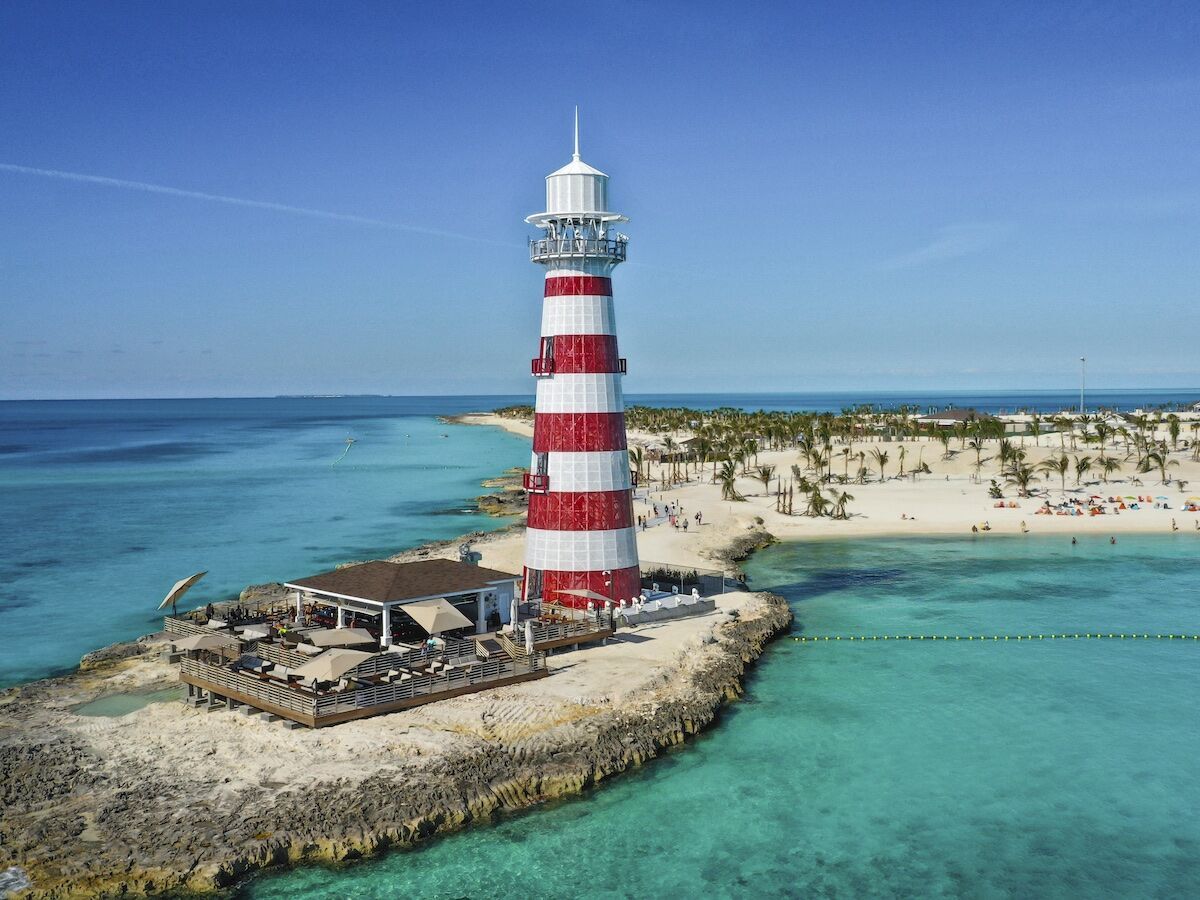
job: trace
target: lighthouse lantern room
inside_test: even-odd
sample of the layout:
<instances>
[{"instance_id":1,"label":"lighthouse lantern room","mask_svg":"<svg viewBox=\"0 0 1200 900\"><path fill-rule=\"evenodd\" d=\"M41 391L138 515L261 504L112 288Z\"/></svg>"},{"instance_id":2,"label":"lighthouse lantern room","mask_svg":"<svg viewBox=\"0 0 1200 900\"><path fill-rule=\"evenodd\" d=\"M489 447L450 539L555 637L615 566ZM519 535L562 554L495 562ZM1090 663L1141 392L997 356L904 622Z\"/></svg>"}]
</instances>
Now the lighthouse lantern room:
<instances>
[{"instance_id":1,"label":"lighthouse lantern room","mask_svg":"<svg viewBox=\"0 0 1200 900\"><path fill-rule=\"evenodd\" d=\"M608 176L582 161L580 154L577 110L573 160L546 177L546 210L525 219L544 233L530 241L530 260L546 268L541 335L531 374L537 379L533 449L530 471L525 480L529 503L525 550L524 597L581 607L602 597L615 602L634 598L641 590L632 503L633 480L628 459L621 380L627 365L618 355L611 273L626 258L627 237L614 227L628 219L608 210Z\"/></svg>"}]
</instances>

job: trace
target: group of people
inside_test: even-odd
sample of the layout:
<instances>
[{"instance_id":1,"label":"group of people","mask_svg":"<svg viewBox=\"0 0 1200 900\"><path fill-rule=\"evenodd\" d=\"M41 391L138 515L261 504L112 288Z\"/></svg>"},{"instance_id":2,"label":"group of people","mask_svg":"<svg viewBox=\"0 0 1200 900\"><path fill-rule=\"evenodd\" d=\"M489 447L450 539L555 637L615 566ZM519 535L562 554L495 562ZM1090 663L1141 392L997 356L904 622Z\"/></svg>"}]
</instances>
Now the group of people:
<instances>
[{"instance_id":1,"label":"group of people","mask_svg":"<svg viewBox=\"0 0 1200 900\"><path fill-rule=\"evenodd\" d=\"M666 517L670 527L687 532L689 527L689 518L683 515L683 507L677 500L662 503L662 514ZM641 531L645 531L650 524L660 516L660 506L655 502L652 506L652 515L638 515L637 524ZM691 518L698 528L702 523L702 513L698 510Z\"/></svg>"}]
</instances>

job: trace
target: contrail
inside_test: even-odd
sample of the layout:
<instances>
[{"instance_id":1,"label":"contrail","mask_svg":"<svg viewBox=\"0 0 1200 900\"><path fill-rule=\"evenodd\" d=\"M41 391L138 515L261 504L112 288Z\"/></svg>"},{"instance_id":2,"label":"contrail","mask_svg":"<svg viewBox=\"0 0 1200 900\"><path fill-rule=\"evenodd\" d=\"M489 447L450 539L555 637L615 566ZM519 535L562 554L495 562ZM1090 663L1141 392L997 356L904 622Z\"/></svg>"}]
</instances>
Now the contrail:
<instances>
[{"instance_id":1,"label":"contrail","mask_svg":"<svg viewBox=\"0 0 1200 900\"><path fill-rule=\"evenodd\" d=\"M177 188L169 186L80 173L0 163L0 171L37 176L164 195L194 199L350 223L410 232L433 236L508 247L518 246L510 243L477 236L347 214L270 202Z\"/></svg>"}]
</instances>

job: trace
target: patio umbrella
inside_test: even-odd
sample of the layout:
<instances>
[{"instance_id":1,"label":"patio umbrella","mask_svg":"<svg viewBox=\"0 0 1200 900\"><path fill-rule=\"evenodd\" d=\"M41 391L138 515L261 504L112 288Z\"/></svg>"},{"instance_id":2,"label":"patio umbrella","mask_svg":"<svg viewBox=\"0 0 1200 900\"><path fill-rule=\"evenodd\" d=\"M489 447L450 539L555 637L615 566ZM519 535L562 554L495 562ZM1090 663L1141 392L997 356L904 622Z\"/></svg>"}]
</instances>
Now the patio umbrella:
<instances>
[{"instance_id":1,"label":"patio umbrella","mask_svg":"<svg viewBox=\"0 0 1200 900\"><path fill-rule=\"evenodd\" d=\"M215 634L200 634L189 636L172 641L177 651L214 650L220 650L229 648L229 639Z\"/></svg>"},{"instance_id":2,"label":"patio umbrella","mask_svg":"<svg viewBox=\"0 0 1200 900\"><path fill-rule=\"evenodd\" d=\"M304 680L335 681L366 660L371 658L374 654L348 649L330 649L313 659L292 670L292 674Z\"/></svg>"},{"instance_id":3,"label":"patio umbrella","mask_svg":"<svg viewBox=\"0 0 1200 900\"><path fill-rule=\"evenodd\" d=\"M442 597L403 605L401 609L428 633L432 635L449 630L472 626L472 622Z\"/></svg>"},{"instance_id":4,"label":"patio umbrella","mask_svg":"<svg viewBox=\"0 0 1200 900\"><path fill-rule=\"evenodd\" d=\"M588 599L602 603L610 601L610 598L593 591L582 589L564 589L556 591L556 593L569 595Z\"/></svg>"},{"instance_id":5,"label":"patio umbrella","mask_svg":"<svg viewBox=\"0 0 1200 900\"><path fill-rule=\"evenodd\" d=\"M157 609L161 610L170 605L172 608L172 614L176 616L176 603L187 591L207 573L206 571L201 571L177 582L167 594Z\"/></svg>"},{"instance_id":6,"label":"patio umbrella","mask_svg":"<svg viewBox=\"0 0 1200 900\"><path fill-rule=\"evenodd\" d=\"M342 647L372 643L376 641L366 629L352 628L343 628L341 629L324 629L310 632L304 636L309 642L318 647Z\"/></svg>"}]
</instances>

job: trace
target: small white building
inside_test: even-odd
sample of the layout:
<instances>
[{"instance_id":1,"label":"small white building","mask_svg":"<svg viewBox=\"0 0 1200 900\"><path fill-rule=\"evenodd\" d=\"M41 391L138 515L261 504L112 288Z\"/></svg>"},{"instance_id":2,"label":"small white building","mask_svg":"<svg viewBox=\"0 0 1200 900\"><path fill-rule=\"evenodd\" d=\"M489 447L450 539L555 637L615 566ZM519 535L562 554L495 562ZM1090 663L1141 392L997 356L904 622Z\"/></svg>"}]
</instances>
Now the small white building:
<instances>
[{"instance_id":1,"label":"small white building","mask_svg":"<svg viewBox=\"0 0 1200 900\"><path fill-rule=\"evenodd\" d=\"M395 627L404 627L404 605L443 598L472 623L477 634L489 631L489 624L507 624L520 576L467 563L444 559L431 559L404 563L376 561L353 565L285 583L284 587L294 592L298 617L303 619L305 607L317 606L336 610L336 628L346 627L347 612L375 618L381 646L390 646Z\"/></svg>"}]
</instances>

